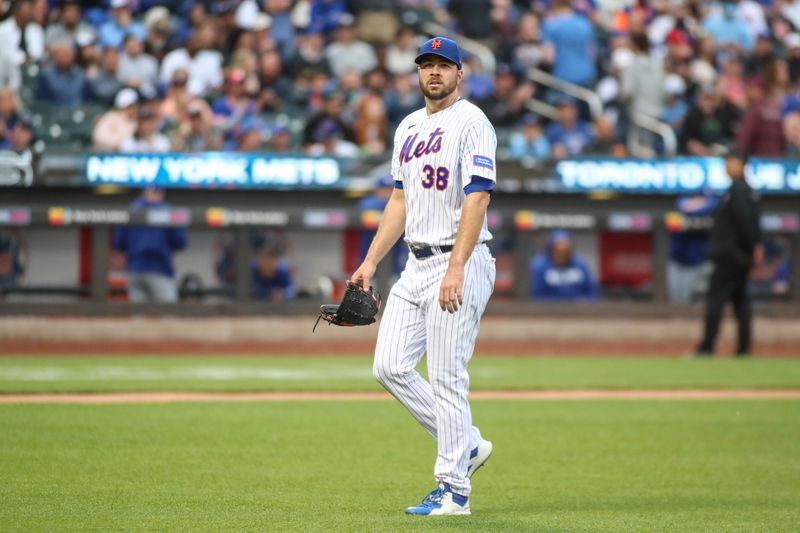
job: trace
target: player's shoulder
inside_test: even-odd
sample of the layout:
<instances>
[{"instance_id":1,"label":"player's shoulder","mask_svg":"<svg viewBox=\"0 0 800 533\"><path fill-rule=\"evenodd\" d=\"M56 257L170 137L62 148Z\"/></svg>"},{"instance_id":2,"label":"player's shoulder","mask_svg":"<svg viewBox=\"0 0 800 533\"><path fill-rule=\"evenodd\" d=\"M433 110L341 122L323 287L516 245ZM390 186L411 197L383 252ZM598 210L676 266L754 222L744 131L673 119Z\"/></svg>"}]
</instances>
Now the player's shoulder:
<instances>
[{"instance_id":1,"label":"player's shoulder","mask_svg":"<svg viewBox=\"0 0 800 533\"><path fill-rule=\"evenodd\" d=\"M465 99L461 99L455 104L460 106L459 110L459 114L465 118L464 128L466 129L472 127L485 127L494 131L494 128L482 109L473 103Z\"/></svg>"}]
</instances>

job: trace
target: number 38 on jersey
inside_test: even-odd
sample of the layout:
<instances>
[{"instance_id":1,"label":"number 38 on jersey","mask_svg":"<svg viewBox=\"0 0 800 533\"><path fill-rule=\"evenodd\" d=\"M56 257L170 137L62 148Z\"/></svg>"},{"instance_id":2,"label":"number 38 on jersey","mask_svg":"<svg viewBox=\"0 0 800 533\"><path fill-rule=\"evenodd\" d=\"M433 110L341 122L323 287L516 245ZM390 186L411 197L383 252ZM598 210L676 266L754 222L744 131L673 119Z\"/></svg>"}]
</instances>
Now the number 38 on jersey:
<instances>
[{"instance_id":1,"label":"number 38 on jersey","mask_svg":"<svg viewBox=\"0 0 800 533\"><path fill-rule=\"evenodd\" d=\"M428 164L423 167L422 187L429 189L435 185L436 189L439 191L443 191L447 188L450 174L449 170L443 166L439 166L435 168L432 165Z\"/></svg>"}]
</instances>

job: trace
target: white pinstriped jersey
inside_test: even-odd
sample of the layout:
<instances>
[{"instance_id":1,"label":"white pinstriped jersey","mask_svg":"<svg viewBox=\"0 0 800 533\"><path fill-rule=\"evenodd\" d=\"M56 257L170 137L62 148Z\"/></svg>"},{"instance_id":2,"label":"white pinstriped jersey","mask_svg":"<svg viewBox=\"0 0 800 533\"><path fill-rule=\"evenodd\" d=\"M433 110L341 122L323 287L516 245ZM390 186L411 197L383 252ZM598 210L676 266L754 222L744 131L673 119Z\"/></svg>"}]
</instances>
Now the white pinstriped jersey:
<instances>
[{"instance_id":1,"label":"white pinstriped jersey","mask_svg":"<svg viewBox=\"0 0 800 533\"><path fill-rule=\"evenodd\" d=\"M392 167L392 175L396 181L401 182L404 191L406 212L405 240L411 244L435 246L452 245L455 241L465 197L464 188L476 177L483 180L490 180L492 185L496 182L495 158L497 141L494 129L483 112L475 105L460 98L452 106L428 116L425 107L410 114L400 123L395 133ZM478 242L485 242L492 238L485 216Z\"/></svg>"}]
</instances>

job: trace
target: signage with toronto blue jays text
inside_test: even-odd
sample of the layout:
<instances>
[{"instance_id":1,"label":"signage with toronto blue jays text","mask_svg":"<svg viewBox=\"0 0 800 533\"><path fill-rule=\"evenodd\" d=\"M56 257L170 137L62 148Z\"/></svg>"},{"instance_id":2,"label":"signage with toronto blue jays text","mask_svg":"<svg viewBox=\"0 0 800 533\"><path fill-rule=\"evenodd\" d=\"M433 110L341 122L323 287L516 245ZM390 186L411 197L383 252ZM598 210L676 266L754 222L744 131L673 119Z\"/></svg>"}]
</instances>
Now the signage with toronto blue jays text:
<instances>
[{"instance_id":1,"label":"signage with toronto blue jays text","mask_svg":"<svg viewBox=\"0 0 800 533\"><path fill-rule=\"evenodd\" d=\"M211 152L194 154L96 154L86 157L85 180L90 185L116 185L133 187L194 188L250 189L321 189L341 186L341 173L338 161L333 158L296 157L233 153Z\"/></svg>"},{"instance_id":2,"label":"signage with toronto blue jays text","mask_svg":"<svg viewBox=\"0 0 800 533\"><path fill-rule=\"evenodd\" d=\"M706 158L640 159L619 159L603 158L562 160L555 164L555 173L564 192L588 192L601 190L625 193L660 194L683 194L709 190L722 192L730 185L723 158ZM762 194L800 194L800 160L791 160L750 159L745 172L749 185Z\"/></svg>"}]
</instances>

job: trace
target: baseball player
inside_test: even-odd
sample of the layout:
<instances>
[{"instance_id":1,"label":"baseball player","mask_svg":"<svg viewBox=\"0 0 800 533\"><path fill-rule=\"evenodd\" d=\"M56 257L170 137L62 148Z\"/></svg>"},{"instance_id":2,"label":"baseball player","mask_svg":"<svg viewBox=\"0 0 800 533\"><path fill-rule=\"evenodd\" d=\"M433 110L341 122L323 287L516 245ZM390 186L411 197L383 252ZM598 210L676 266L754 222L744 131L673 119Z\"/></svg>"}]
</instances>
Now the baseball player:
<instances>
[{"instance_id":1,"label":"baseball player","mask_svg":"<svg viewBox=\"0 0 800 533\"><path fill-rule=\"evenodd\" d=\"M406 267L390 293L379 330L373 370L376 379L404 405L438 444L434 473L438 486L418 505L407 508L405 513L419 515L469 515L470 476L487 461L493 447L473 425L468 401L469 379L466 367L472 355L482 313L493 290L496 264L485 243L492 238L487 226L486 212L495 183L496 134L482 110L458 96L463 74L460 51L455 41L437 36L421 45L417 59L420 88L425 98L425 107L408 115L396 129L392 165L394 189L365 260L352 276L352 281L368 289L376 267L404 232L410 252ZM414 369L425 352L427 356L428 382Z\"/></svg>"}]
</instances>

